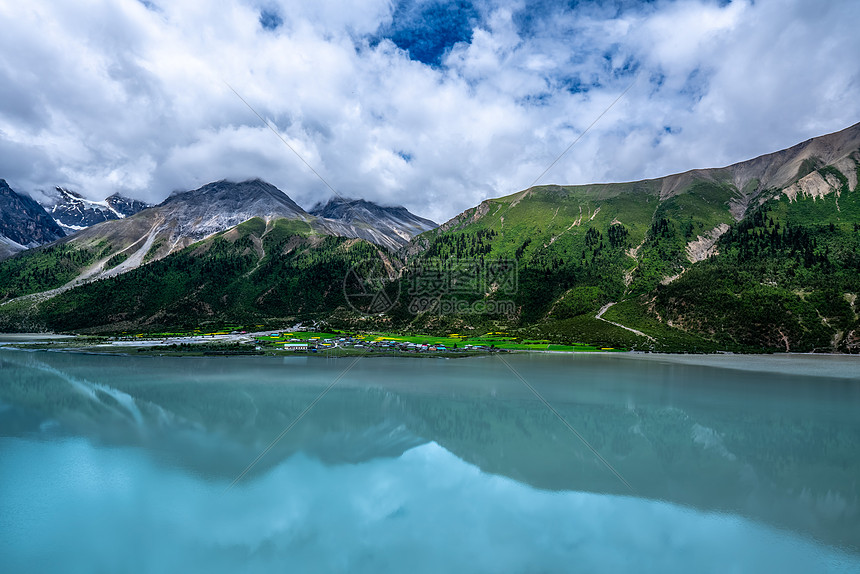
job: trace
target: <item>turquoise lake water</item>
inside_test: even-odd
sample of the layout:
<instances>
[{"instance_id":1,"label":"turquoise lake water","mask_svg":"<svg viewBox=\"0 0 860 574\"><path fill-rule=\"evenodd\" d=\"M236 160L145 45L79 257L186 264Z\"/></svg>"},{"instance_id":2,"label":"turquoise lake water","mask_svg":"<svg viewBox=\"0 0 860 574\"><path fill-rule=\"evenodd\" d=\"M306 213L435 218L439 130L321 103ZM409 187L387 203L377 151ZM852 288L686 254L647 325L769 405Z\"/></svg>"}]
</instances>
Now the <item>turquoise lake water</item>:
<instances>
[{"instance_id":1,"label":"turquoise lake water","mask_svg":"<svg viewBox=\"0 0 860 574\"><path fill-rule=\"evenodd\" d=\"M423 358L326 359L314 357L141 358L0 349L0 564L3 572L628 572L860 572L860 362L851 357L675 357L634 355L514 355L450 360Z\"/></svg>"}]
</instances>

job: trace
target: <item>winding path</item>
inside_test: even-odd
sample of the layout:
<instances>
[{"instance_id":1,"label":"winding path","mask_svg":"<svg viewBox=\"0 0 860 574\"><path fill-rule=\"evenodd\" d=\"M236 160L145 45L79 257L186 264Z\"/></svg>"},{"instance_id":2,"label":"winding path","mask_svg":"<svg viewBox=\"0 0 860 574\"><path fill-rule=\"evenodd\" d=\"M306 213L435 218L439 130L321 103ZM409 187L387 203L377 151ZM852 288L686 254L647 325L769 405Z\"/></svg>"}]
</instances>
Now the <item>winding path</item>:
<instances>
[{"instance_id":1,"label":"winding path","mask_svg":"<svg viewBox=\"0 0 860 574\"><path fill-rule=\"evenodd\" d=\"M656 342L656 339L640 331L609 320L603 318L603 314L612 306L616 304L616 302L611 302L604 305L595 316L595 318L631 332L637 335L644 337L653 342Z\"/></svg>"}]
</instances>

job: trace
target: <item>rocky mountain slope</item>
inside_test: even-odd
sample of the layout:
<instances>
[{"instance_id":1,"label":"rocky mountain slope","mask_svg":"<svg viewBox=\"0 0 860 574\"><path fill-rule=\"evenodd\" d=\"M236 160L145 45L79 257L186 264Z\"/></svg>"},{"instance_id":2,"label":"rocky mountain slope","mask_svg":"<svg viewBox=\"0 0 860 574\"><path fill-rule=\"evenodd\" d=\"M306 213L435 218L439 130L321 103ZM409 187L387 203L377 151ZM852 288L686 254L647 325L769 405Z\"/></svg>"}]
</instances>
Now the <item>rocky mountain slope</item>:
<instances>
[{"instance_id":1,"label":"rocky mountain slope","mask_svg":"<svg viewBox=\"0 0 860 574\"><path fill-rule=\"evenodd\" d=\"M127 217L135 214L144 209L152 206L139 200L129 198L115 193L105 199L105 201L114 213L118 215L121 218Z\"/></svg>"},{"instance_id":2,"label":"rocky mountain slope","mask_svg":"<svg viewBox=\"0 0 860 574\"><path fill-rule=\"evenodd\" d=\"M127 217L108 220L82 229L64 240L57 247L65 252L78 253L78 269L72 278L77 283L115 276L178 251L208 236L225 231L255 217L271 222L280 219L294 220L309 228L314 219L277 188L260 180L251 180L239 183L221 181L211 183L195 190L175 193L159 204Z\"/></svg>"},{"instance_id":3,"label":"rocky mountain slope","mask_svg":"<svg viewBox=\"0 0 860 574\"><path fill-rule=\"evenodd\" d=\"M174 225L173 237L199 239L224 230L255 217L296 219L306 221L311 219L305 211L277 188L261 180L257 179L238 183L222 181L212 183L195 190L174 194L157 206L155 210L162 219Z\"/></svg>"},{"instance_id":4,"label":"rocky mountain slope","mask_svg":"<svg viewBox=\"0 0 860 574\"><path fill-rule=\"evenodd\" d=\"M0 179L0 260L23 250L56 240L66 235L63 231L36 201L27 196L19 194L12 190L4 179Z\"/></svg>"},{"instance_id":5,"label":"rocky mountain slope","mask_svg":"<svg viewBox=\"0 0 860 574\"><path fill-rule=\"evenodd\" d=\"M150 206L138 200L127 198L118 194L114 194L100 202L88 200L76 192L60 187L55 187L54 202L41 205L64 230L67 234L71 234L101 222L120 219L130 216Z\"/></svg>"},{"instance_id":6,"label":"rocky mountain slope","mask_svg":"<svg viewBox=\"0 0 860 574\"><path fill-rule=\"evenodd\" d=\"M399 249L408 243L413 237L437 227L436 222L416 216L403 207L387 207L363 200L357 200L335 197L324 203L319 203L312 208L309 213L316 216L351 226L355 230L350 232L339 232L338 234L362 238L393 250Z\"/></svg>"},{"instance_id":7,"label":"rocky mountain slope","mask_svg":"<svg viewBox=\"0 0 860 574\"><path fill-rule=\"evenodd\" d=\"M322 237L327 236L359 238L394 251L412 237L409 231L416 231L428 221L414 216L403 208L381 208L367 201L351 216L341 211L333 214L341 219L330 219L309 214L277 188L258 179L238 183L226 181L214 182L195 190L175 193L158 205L141 211L128 217L109 219L79 230L50 249L54 264L48 268L61 267L57 274L45 270L45 250L25 255L18 273L30 273L26 281L12 273L8 280L7 297L47 290L66 289L86 282L113 277L180 251L200 240L227 231L244 222L256 218L264 222L266 227L255 239L254 249L262 255L264 251L262 237L276 227L286 226L298 233ZM372 212L382 225L380 229L372 228L369 216ZM81 207L92 203L68 201L69 205ZM39 267L38 280L32 279L33 267ZM91 209L76 212L87 214L104 213Z\"/></svg>"}]
</instances>

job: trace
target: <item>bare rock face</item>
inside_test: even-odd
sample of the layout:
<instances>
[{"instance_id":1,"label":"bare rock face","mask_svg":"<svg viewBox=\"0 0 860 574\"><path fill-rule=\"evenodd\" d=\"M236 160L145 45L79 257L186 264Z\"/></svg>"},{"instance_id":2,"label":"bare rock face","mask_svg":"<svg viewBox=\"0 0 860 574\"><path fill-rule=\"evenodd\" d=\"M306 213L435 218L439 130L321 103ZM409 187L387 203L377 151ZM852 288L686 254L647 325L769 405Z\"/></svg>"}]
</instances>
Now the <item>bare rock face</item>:
<instances>
[{"instance_id":1,"label":"bare rock face","mask_svg":"<svg viewBox=\"0 0 860 574\"><path fill-rule=\"evenodd\" d=\"M404 246L415 236L437 227L435 222L415 215L402 206L388 207L364 200L355 200L339 198L332 198L326 204L319 203L310 210L310 214L322 218L320 224L328 227L333 234L361 238L394 250Z\"/></svg>"},{"instance_id":2,"label":"bare rock face","mask_svg":"<svg viewBox=\"0 0 860 574\"><path fill-rule=\"evenodd\" d=\"M195 190L173 194L153 209L166 221L172 222L175 226L174 236L198 239L230 228L255 217L260 217L267 220L280 218L297 219L308 221L313 218L280 190L274 186L259 179L255 179L237 183L224 180L208 184Z\"/></svg>"},{"instance_id":3,"label":"bare rock face","mask_svg":"<svg viewBox=\"0 0 860 574\"><path fill-rule=\"evenodd\" d=\"M766 199L762 194L768 190L781 190L793 201L799 197L821 198L832 192L840 193L841 183L837 177L831 174L823 176L814 170L820 166L833 166L847 178L849 191L854 191L857 186L857 168L860 162L860 122L843 130L811 139L786 149L720 168L698 169L653 180L660 185L660 198L664 199L683 192L693 181L730 182L738 192L738 196L732 200L731 211L736 220L740 220L750 207Z\"/></svg>"},{"instance_id":4,"label":"bare rock face","mask_svg":"<svg viewBox=\"0 0 860 574\"><path fill-rule=\"evenodd\" d=\"M813 172L800 179L795 183L785 188L782 192L792 201L796 201L799 195L801 198L810 197L816 199L823 198L827 195L834 192L838 195L841 187L841 183L837 177L831 174L827 174L826 177L817 172Z\"/></svg>"},{"instance_id":5,"label":"bare rock face","mask_svg":"<svg viewBox=\"0 0 860 574\"><path fill-rule=\"evenodd\" d=\"M730 230L730 226L724 223L707 232L704 236L698 236L697 239L689 242L686 247L686 252L688 260L693 263L709 258L716 253L716 243L723 234Z\"/></svg>"},{"instance_id":6,"label":"bare rock face","mask_svg":"<svg viewBox=\"0 0 860 574\"><path fill-rule=\"evenodd\" d=\"M10 188L5 180L0 179L0 260L22 250L54 241L65 236L64 232L44 209L32 198L17 193Z\"/></svg>"},{"instance_id":7,"label":"bare rock face","mask_svg":"<svg viewBox=\"0 0 860 574\"><path fill-rule=\"evenodd\" d=\"M128 198L118 194L114 194L105 199L105 201L112 210L120 216L120 218L133 215L151 206L148 204L139 200Z\"/></svg>"},{"instance_id":8,"label":"bare rock face","mask_svg":"<svg viewBox=\"0 0 860 574\"><path fill-rule=\"evenodd\" d=\"M838 132L813 138L784 150L768 154L724 168L730 171L738 189L743 190L749 186L756 191L767 189L783 189L791 186L807 174L802 172L805 162L816 162L820 165L834 165L855 183L851 184L856 188L856 174L852 177L851 172L855 170L857 151L860 146L860 122Z\"/></svg>"},{"instance_id":9,"label":"bare rock face","mask_svg":"<svg viewBox=\"0 0 860 574\"><path fill-rule=\"evenodd\" d=\"M53 203L43 204L44 208L63 229L67 234L71 234L91 226L105 221L121 219L132 215L150 206L143 202L115 194L100 202L88 200L78 193L61 187L56 187L55 190Z\"/></svg>"},{"instance_id":10,"label":"bare rock face","mask_svg":"<svg viewBox=\"0 0 860 574\"><path fill-rule=\"evenodd\" d=\"M477 206L468 209L439 226L439 231L444 232L459 228L470 223L475 223L488 214L490 210L490 201L485 200ZM523 199L519 196L515 201L518 203Z\"/></svg>"}]
</instances>

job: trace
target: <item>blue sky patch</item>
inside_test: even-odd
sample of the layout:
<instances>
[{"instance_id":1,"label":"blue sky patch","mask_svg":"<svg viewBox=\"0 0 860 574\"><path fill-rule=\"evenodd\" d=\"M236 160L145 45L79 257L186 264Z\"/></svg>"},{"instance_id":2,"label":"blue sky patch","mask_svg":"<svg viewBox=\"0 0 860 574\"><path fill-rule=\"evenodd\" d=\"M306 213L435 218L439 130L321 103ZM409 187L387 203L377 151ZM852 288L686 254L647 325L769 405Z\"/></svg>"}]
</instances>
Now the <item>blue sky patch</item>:
<instances>
[{"instance_id":1,"label":"blue sky patch","mask_svg":"<svg viewBox=\"0 0 860 574\"><path fill-rule=\"evenodd\" d=\"M264 9L260 12L259 22L263 29L273 31L283 25L283 19L276 11Z\"/></svg>"},{"instance_id":2,"label":"blue sky patch","mask_svg":"<svg viewBox=\"0 0 860 574\"><path fill-rule=\"evenodd\" d=\"M656 3L656 0L531 0L513 14L513 19L519 33L528 36L544 34L547 27L554 28L557 24L556 20L562 15L575 14L603 20L618 18L631 12L640 12L644 10L651 10Z\"/></svg>"},{"instance_id":3,"label":"blue sky patch","mask_svg":"<svg viewBox=\"0 0 860 574\"><path fill-rule=\"evenodd\" d=\"M480 22L480 13L476 6L467 0L456 0L449 2L434 0L426 1L402 0L395 5L392 23L387 27L379 31L379 35L376 39L388 38L400 48L409 52L410 58L432 66L439 66L445 53L458 42L467 42L471 40L473 28Z\"/></svg>"},{"instance_id":4,"label":"blue sky patch","mask_svg":"<svg viewBox=\"0 0 860 574\"><path fill-rule=\"evenodd\" d=\"M553 98L553 94L549 92L542 92L540 93L530 94L517 100L517 104L520 105L532 107L548 107L552 102Z\"/></svg>"},{"instance_id":5,"label":"blue sky patch","mask_svg":"<svg viewBox=\"0 0 860 574\"><path fill-rule=\"evenodd\" d=\"M600 87L596 82L596 78L591 81L583 81L580 75L577 75L565 78L559 78L557 81L557 86L571 94L585 93L594 87Z\"/></svg>"}]
</instances>

